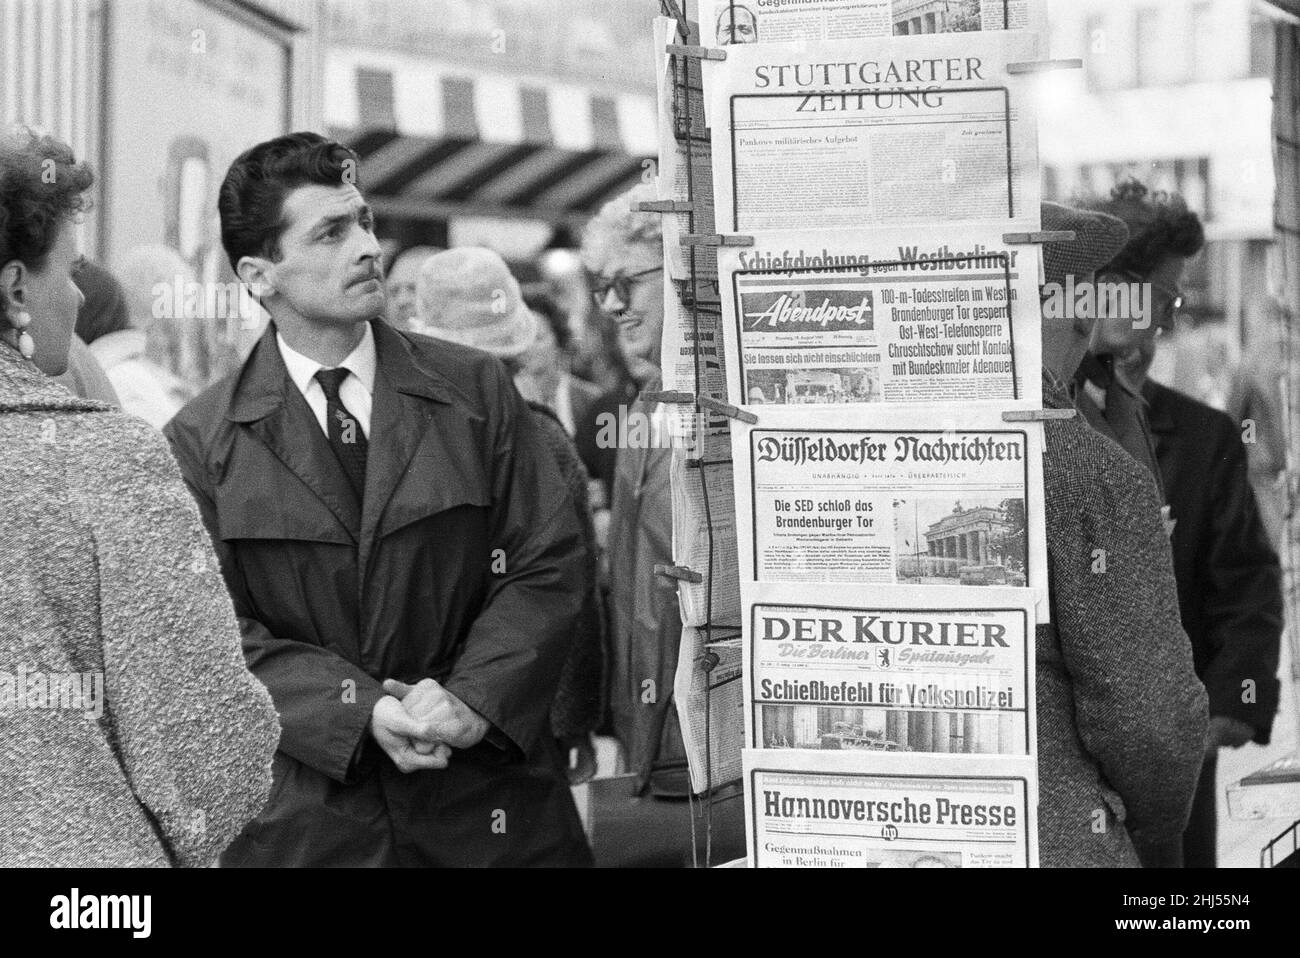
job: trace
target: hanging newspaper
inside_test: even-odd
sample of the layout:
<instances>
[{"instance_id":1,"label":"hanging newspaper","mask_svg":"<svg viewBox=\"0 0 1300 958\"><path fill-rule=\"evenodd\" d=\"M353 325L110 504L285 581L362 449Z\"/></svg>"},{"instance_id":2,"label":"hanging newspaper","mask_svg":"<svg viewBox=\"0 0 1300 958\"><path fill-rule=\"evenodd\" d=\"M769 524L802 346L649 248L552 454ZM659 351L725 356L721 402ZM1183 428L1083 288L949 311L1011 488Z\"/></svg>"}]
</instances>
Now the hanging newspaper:
<instances>
[{"instance_id":1,"label":"hanging newspaper","mask_svg":"<svg viewBox=\"0 0 1300 958\"><path fill-rule=\"evenodd\" d=\"M1035 761L1024 757L944 756L874 754L868 759L842 752L746 750L744 754L747 840L751 867L887 867L892 868L1037 867Z\"/></svg>"},{"instance_id":2,"label":"hanging newspaper","mask_svg":"<svg viewBox=\"0 0 1300 958\"><path fill-rule=\"evenodd\" d=\"M1040 250L1032 245L1007 246L995 230L915 228L899 231L806 231L757 234L755 247L725 249L720 256L722 312L725 317L728 390L732 404L845 404L998 401L1003 408L1041 406L1041 313L1038 294Z\"/></svg>"},{"instance_id":3,"label":"hanging newspaper","mask_svg":"<svg viewBox=\"0 0 1300 958\"><path fill-rule=\"evenodd\" d=\"M957 407L946 413L903 407L880 413L839 408L822 410L814 427L799 407L764 407L758 426L733 426L741 581L1031 587L1036 593L1039 620L1046 620L1046 559L1040 423L1003 424L995 411Z\"/></svg>"},{"instance_id":4,"label":"hanging newspaper","mask_svg":"<svg viewBox=\"0 0 1300 958\"><path fill-rule=\"evenodd\" d=\"M700 0L700 21L704 26L704 42L721 46L758 43L852 39L888 36L1002 30L1046 30L1044 0L906 0Z\"/></svg>"},{"instance_id":5,"label":"hanging newspaper","mask_svg":"<svg viewBox=\"0 0 1300 958\"><path fill-rule=\"evenodd\" d=\"M686 280L691 276L692 256L695 277L716 279L716 250L706 247L695 247L693 252L681 246L680 235L687 233L714 233L711 142L706 130L704 97L698 59L669 56L665 51L666 44L686 42L678 35L676 21L661 17L654 20L654 43L659 68L657 76L659 157L656 182L659 199L690 203L694 209L688 213L668 213L663 215L663 240L668 277L675 280Z\"/></svg>"},{"instance_id":6,"label":"hanging newspaper","mask_svg":"<svg viewBox=\"0 0 1300 958\"><path fill-rule=\"evenodd\" d=\"M708 622L737 624L740 617L734 502L734 480L731 463L730 420L716 412L697 408L695 402L663 403L658 408L654 441L672 444L670 483L673 507L673 563L700 573L705 578L701 583L681 582L678 590L684 625L702 625ZM661 349L662 391L725 400L726 389L716 280L700 281L694 288L710 291L714 302L690 306L688 281L665 282L665 312Z\"/></svg>"},{"instance_id":7,"label":"hanging newspaper","mask_svg":"<svg viewBox=\"0 0 1300 958\"><path fill-rule=\"evenodd\" d=\"M1031 33L938 34L917 45L897 38L729 48L726 60L713 66L710 77L715 217L719 230L739 233L808 227L864 229L900 225L979 223L999 228L1038 229L1040 192L1036 126L1031 83L1024 77L1007 73L1007 63L1033 60L1037 40Z\"/></svg>"},{"instance_id":8,"label":"hanging newspaper","mask_svg":"<svg viewBox=\"0 0 1300 958\"><path fill-rule=\"evenodd\" d=\"M702 626L707 623L735 628L740 622L740 599L733 469L730 461L713 461L692 458L682 450L674 450L670 483L673 506L673 552L675 564L699 573L704 579L699 583L679 583L680 605L683 623L690 626Z\"/></svg>"},{"instance_id":9,"label":"hanging newspaper","mask_svg":"<svg viewBox=\"0 0 1300 958\"><path fill-rule=\"evenodd\" d=\"M900 587L820 587L813 598L805 586L760 584L747 588L745 636L747 743L755 748L840 750L857 753L865 762L882 752L1034 755L1034 614L1032 594L1022 589L912 589Z\"/></svg>"},{"instance_id":10,"label":"hanging newspaper","mask_svg":"<svg viewBox=\"0 0 1300 958\"><path fill-rule=\"evenodd\" d=\"M725 399L726 383L723 365L723 329L720 322L721 310L717 280L700 278L693 286L689 281L669 281L664 283L664 312L660 358L663 389ZM712 419L706 439L726 434L726 418ZM683 424L680 428L690 430L691 424Z\"/></svg>"},{"instance_id":11,"label":"hanging newspaper","mask_svg":"<svg viewBox=\"0 0 1300 958\"><path fill-rule=\"evenodd\" d=\"M693 792L699 794L742 778L741 756L744 740L742 654L740 642L735 630L712 630L715 640L707 646L705 630L686 626L682 631L674 687L674 700L687 759Z\"/></svg>"}]
</instances>

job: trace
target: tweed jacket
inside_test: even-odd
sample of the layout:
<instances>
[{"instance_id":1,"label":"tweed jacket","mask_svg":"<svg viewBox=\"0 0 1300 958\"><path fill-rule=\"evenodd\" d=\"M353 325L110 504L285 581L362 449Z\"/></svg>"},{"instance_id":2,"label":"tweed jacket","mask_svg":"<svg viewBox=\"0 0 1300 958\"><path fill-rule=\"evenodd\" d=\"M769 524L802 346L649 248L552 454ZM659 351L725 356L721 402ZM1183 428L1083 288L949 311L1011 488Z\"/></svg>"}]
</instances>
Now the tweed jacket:
<instances>
[{"instance_id":1,"label":"tweed jacket","mask_svg":"<svg viewBox=\"0 0 1300 958\"><path fill-rule=\"evenodd\" d=\"M234 612L209 539L164 439L146 424L74 395L0 344L0 510L5 518L0 552L0 746L0 866L207 866L261 808L269 792L279 724L268 693L245 667Z\"/></svg>"},{"instance_id":2,"label":"tweed jacket","mask_svg":"<svg viewBox=\"0 0 1300 958\"><path fill-rule=\"evenodd\" d=\"M1206 691L1193 671L1191 646L1181 626L1169 544L1161 522L1159 500L1152 475L1115 444L1077 418L1045 423L1044 477L1052 624L1037 627L1037 678L1040 864L1047 867L1138 866L1132 838L1153 843L1177 838L1185 827L1201 764L1208 722ZM1072 406L1065 392L1044 382L1045 405L1058 409Z\"/></svg>"}]
</instances>

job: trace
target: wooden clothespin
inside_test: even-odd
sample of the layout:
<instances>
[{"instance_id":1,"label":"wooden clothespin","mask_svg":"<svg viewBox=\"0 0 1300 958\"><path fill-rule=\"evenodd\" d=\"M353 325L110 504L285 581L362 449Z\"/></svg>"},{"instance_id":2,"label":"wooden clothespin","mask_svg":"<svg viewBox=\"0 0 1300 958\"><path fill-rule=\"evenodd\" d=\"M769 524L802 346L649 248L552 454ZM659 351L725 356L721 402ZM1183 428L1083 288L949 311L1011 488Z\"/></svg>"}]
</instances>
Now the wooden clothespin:
<instances>
[{"instance_id":1,"label":"wooden clothespin","mask_svg":"<svg viewBox=\"0 0 1300 958\"><path fill-rule=\"evenodd\" d=\"M759 423L756 415L735 406L707 396L699 396L698 401L700 406L727 417L733 419L753 425Z\"/></svg>"},{"instance_id":2,"label":"wooden clothespin","mask_svg":"<svg viewBox=\"0 0 1300 958\"><path fill-rule=\"evenodd\" d=\"M680 238L680 244L684 247L749 247L755 245L755 240L752 235L734 234L683 234Z\"/></svg>"},{"instance_id":3,"label":"wooden clothespin","mask_svg":"<svg viewBox=\"0 0 1300 958\"><path fill-rule=\"evenodd\" d=\"M1012 410L1004 411L1001 416L1002 421L1010 423L1027 422L1061 421L1074 418L1077 413L1074 408L1062 409L1050 409L1022 410Z\"/></svg>"},{"instance_id":4,"label":"wooden clothespin","mask_svg":"<svg viewBox=\"0 0 1300 958\"><path fill-rule=\"evenodd\" d=\"M695 404L695 397L692 393L677 391L653 391L640 393L639 399L643 402L650 405L661 403L674 404Z\"/></svg>"},{"instance_id":5,"label":"wooden clothespin","mask_svg":"<svg viewBox=\"0 0 1300 958\"><path fill-rule=\"evenodd\" d=\"M1045 243L1074 242L1077 237L1076 231L1071 230L1057 231L1012 232L1003 234L1002 238L1003 244L1010 245L1041 244Z\"/></svg>"},{"instance_id":6,"label":"wooden clothespin","mask_svg":"<svg viewBox=\"0 0 1300 958\"><path fill-rule=\"evenodd\" d=\"M663 577L696 584L702 583L704 578L702 574L685 567L667 564L657 563L654 567L654 573Z\"/></svg>"},{"instance_id":7,"label":"wooden clothespin","mask_svg":"<svg viewBox=\"0 0 1300 958\"><path fill-rule=\"evenodd\" d=\"M635 204L634 209L642 212L675 213L689 213L694 211L695 207L694 203L690 201L666 200L657 200L653 201L642 201Z\"/></svg>"},{"instance_id":8,"label":"wooden clothespin","mask_svg":"<svg viewBox=\"0 0 1300 958\"><path fill-rule=\"evenodd\" d=\"M686 44L671 43L667 45L666 50L669 54L695 59L715 61L725 61L727 57L725 49Z\"/></svg>"}]
</instances>

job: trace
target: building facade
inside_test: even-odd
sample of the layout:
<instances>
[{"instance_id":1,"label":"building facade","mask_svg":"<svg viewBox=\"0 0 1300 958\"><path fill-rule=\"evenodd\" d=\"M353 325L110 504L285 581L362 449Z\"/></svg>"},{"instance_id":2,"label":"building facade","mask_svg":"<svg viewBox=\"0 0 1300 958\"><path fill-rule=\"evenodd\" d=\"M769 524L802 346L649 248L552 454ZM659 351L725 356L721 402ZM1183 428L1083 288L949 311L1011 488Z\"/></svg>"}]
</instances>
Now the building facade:
<instances>
[{"instance_id":1,"label":"building facade","mask_svg":"<svg viewBox=\"0 0 1300 958\"><path fill-rule=\"evenodd\" d=\"M82 251L110 263L116 253L141 244L172 245L203 274L205 256L214 246L215 177L252 136L320 126L323 89L318 28L320 0L0 0L0 125L22 124L66 141L80 159L91 161L97 176L94 207L79 225Z\"/></svg>"},{"instance_id":2,"label":"building facade","mask_svg":"<svg viewBox=\"0 0 1300 958\"><path fill-rule=\"evenodd\" d=\"M940 32L953 32L977 29L980 16L979 0L895 0L892 6L894 31L896 35L930 34Z\"/></svg>"},{"instance_id":3,"label":"building facade","mask_svg":"<svg viewBox=\"0 0 1300 958\"><path fill-rule=\"evenodd\" d=\"M999 557L991 547L998 537L1005 535L1009 528L1000 510L986 506L969 509L955 509L953 514L930 526L924 533L929 557L962 560L960 564L987 565L996 562Z\"/></svg>"},{"instance_id":4,"label":"building facade","mask_svg":"<svg viewBox=\"0 0 1300 958\"><path fill-rule=\"evenodd\" d=\"M1052 57L1082 57L1085 67L1040 78L1039 127L1045 198L1065 202L1079 195L1103 195L1122 178L1135 175L1152 189L1179 192L1205 222L1208 246L1190 265L1184 289L1188 351L1165 350L1154 375L1190 392L1203 394L1201 362L1224 365L1268 323L1273 229L1273 179L1271 135L1271 81L1274 27L1269 6L1254 0L1047 0Z\"/></svg>"}]
</instances>

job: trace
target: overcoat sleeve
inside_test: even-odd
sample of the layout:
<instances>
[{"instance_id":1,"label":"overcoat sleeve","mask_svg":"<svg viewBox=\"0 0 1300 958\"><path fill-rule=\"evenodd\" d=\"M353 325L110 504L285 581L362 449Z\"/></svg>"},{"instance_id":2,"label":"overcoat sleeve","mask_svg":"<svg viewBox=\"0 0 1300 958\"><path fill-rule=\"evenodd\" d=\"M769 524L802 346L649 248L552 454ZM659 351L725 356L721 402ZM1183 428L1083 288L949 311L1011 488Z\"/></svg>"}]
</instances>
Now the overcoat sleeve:
<instances>
[{"instance_id":1,"label":"overcoat sleeve","mask_svg":"<svg viewBox=\"0 0 1300 958\"><path fill-rule=\"evenodd\" d=\"M174 418L164 430L211 539L240 624L244 653L249 669L270 691L281 720L280 750L336 781L346 783L355 780L363 747L368 740L370 718L375 704L384 694L381 684L363 670L330 650L300 641L274 636L255 616L242 573L229 546L222 538L201 445L191 429Z\"/></svg>"},{"instance_id":2,"label":"overcoat sleeve","mask_svg":"<svg viewBox=\"0 0 1300 958\"><path fill-rule=\"evenodd\" d=\"M1204 488L1214 498L1206 512L1205 562L1197 583L1198 612L1212 655L1202 671L1210 702L1210 715L1235 718L1253 727L1255 741L1267 745L1279 698L1278 666L1283 619L1280 565L1263 527L1248 478L1245 450L1231 424L1216 416L1219 436L1212 475L1205 477Z\"/></svg>"},{"instance_id":3,"label":"overcoat sleeve","mask_svg":"<svg viewBox=\"0 0 1300 958\"><path fill-rule=\"evenodd\" d=\"M1062 527L1049 537L1059 644L1074 689L1076 727L1086 750L1097 760L1108 783L1121 795L1127 812L1126 825L1134 837L1150 843L1177 838L1185 826L1201 766L1208 722L1205 690L1194 672L1190 642L1181 626L1172 561L1153 482L1147 471L1117 450L1068 501L1073 507L1060 506Z\"/></svg>"},{"instance_id":4,"label":"overcoat sleeve","mask_svg":"<svg viewBox=\"0 0 1300 958\"><path fill-rule=\"evenodd\" d=\"M583 603L583 545L573 502L551 456L544 446L527 408L502 365L495 361L485 367L485 388L493 411L488 469L492 485L491 541L485 544L493 568L483 605L443 686L485 718L523 753L528 753L539 735L548 730L548 718Z\"/></svg>"},{"instance_id":5,"label":"overcoat sleeve","mask_svg":"<svg viewBox=\"0 0 1300 958\"><path fill-rule=\"evenodd\" d=\"M95 534L105 685L120 756L137 796L165 837L178 865L207 866L261 809L271 788L271 761L280 734L272 699L244 665L231 604L213 563L208 539L161 437L142 423L131 423L135 433L86 469L95 478L83 484L101 492L86 509Z\"/></svg>"}]
</instances>

